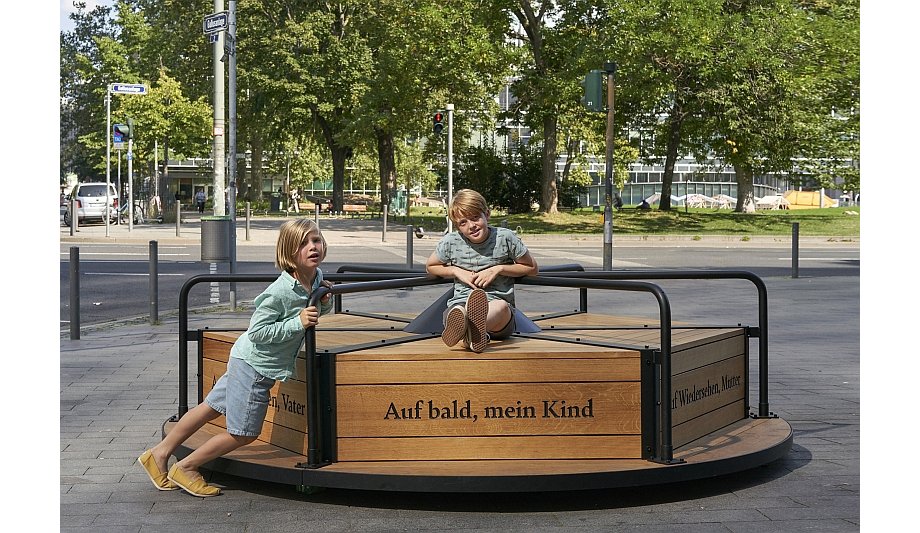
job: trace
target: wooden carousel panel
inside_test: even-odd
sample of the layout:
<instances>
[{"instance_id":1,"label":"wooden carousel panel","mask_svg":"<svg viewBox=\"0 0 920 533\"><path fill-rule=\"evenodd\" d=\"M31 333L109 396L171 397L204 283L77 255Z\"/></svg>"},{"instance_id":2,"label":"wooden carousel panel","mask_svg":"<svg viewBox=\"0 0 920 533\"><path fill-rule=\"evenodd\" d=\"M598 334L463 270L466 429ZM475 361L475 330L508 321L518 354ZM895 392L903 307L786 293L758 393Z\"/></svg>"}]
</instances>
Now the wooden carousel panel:
<instances>
[{"instance_id":1,"label":"wooden carousel panel","mask_svg":"<svg viewBox=\"0 0 920 533\"><path fill-rule=\"evenodd\" d=\"M267 421L300 431L305 431L306 425L306 387L305 382L290 380L288 382L277 382L270 392L269 406L266 416Z\"/></svg>"},{"instance_id":2,"label":"wooden carousel panel","mask_svg":"<svg viewBox=\"0 0 920 533\"><path fill-rule=\"evenodd\" d=\"M226 371L227 361L213 358L202 358L202 384L203 396L206 396L216 382ZM289 380L289 382L297 381L303 387L303 379L306 375L306 362L304 358L303 351L301 351L295 362L297 378ZM229 357L228 353L225 357Z\"/></svg>"},{"instance_id":3,"label":"wooden carousel panel","mask_svg":"<svg viewBox=\"0 0 920 533\"><path fill-rule=\"evenodd\" d=\"M302 455L307 455L307 433L304 431L299 431L275 424L267 420L263 424L261 432L257 440ZM226 417L222 415L205 425L205 429L210 433L215 433L226 430Z\"/></svg>"},{"instance_id":4,"label":"wooden carousel panel","mask_svg":"<svg viewBox=\"0 0 920 533\"><path fill-rule=\"evenodd\" d=\"M322 316L319 322L318 329L327 328L343 328L356 329L379 328L388 328L403 329L408 322L406 321L412 319L415 315L409 316L402 314L384 314L369 316L332 313Z\"/></svg>"},{"instance_id":5,"label":"wooden carousel panel","mask_svg":"<svg viewBox=\"0 0 920 533\"><path fill-rule=\"evenodd\" d=\"M351 315L343 302L343 313L339 313L331 315L324 316L323 319L334 317L338 317L344 319L351 319L355 320L357 324L365 324L360 320L382 321L403 322L405 325L417 317L417 313L368 313L365 315Z\"/></svg>"},{"instance_id":6,"label":"wooden carousel panel","mask_svg":"<svg viewBox=\"0 0 920 533\"><path fill-rule=\"evenodd\" d=\"M402 320L338 314L332 314L321 317L320 324L316 329L317 345L320 349L332 349L338 347L378 341L382 339L393 339L410 335L401 331L408 323ZM229 353L229 348L244 331L203 331L204 347L206 351L211 343L211 349L219 351L226 349ZM224 349L223 344L229 345Z\"/></svg>"},{"instance_id":7,"label":"wooden carousel panel","mask_svg":"<svg viewBox=\"0 0 920 533\"><path fill-rule=\"evenodd\" d=\"M292 429L272 422L267 419L263 424L261 432L257 440L274 445L280 448L303 455L307 454L307 434L305 430L300 430ZM209 423L208 426L216 427L222 430L226 429L226 418L222 415Z\"/></svg>"},{"instance_id":8,"label":"wooden carousel panel","mask_svg":"<svg viewBox=\"0 0 920 533\"><path fill-rule=\"evenodd\" d=\"M684 328L672 330L672 350L679 351L685 350L717 341L744 334L744 328Z\"/></svg>"},{"instance_id":9,"label":"wooden carousel panel","mask_svg":"<svg viewBox=\"0 0 920 533\"><path fill-rule=\"evenodd\" d=\"M672 379L672 440L675 448L745 418L747 414L747 388L746 355L743 344L739 347L735 337L709 344L711 352L691 350L693 357L687 357L689 364L684 366L692 366L693 361L704 364L674 375ZM715 362L709 362L719 354L725 354L740 348L743 353ZM725 350L716 349L725 344ZM681 361L681 357L676 357L675 361Z\"/></svg>"},{"instance_id":10,"label":"wooden carousel panel","mask_svg":"<svg viewBox=\"0 0 920 533\"><path fill-rule=\"evenodd\" d=\"M364 331L360 330L330 330L316 329L316 339L317 353L321 353L324 351L335 351L343 347L368 344L380 343L385 340L388 341L415 336L415 334L405 332L400 329L396 330L368 330ZM403 323L401 327L406 326Z\"/></svg>"},{"instance_id":11,"label":"wooden carousel panel","mask_svg":"<svg viewBox=\"0 0 920 533\"><path fill-rule=\"evenodd\" d=\"M747 341L743 330L736 329L728 331L723 335L713 335L708 338L709 342L696 344L688 348L681 347L681 349L674 351L672 355L672 375L677 375L681 373L739 355L746 355Z\"/></svg>"},{"instance_id":12,"label":"wooden carousel panel","mask_svg":"<svg viewBox=\"0 0 920 533\"><path fill-rule=\"evenodd\" d=\"M261 432L257 440L277 446L280 448L294 452L303 455L307 455L307 435L306 431L300 431L278 425L266 420L263 424ZM226 421L224 417L221 416L206 425L222 430L226 430Z\"/></svg>"},{"instance_id":13,"label":"wooden carousel panel","mask_svg":"<svg viewBox=\"0 0 920 533\"><path fill-rule=\"evenodd\" d=\"M377 361L444 360L457 359L461 360L480 359L523 359L546 358L609 358L614 357L637 358L639 354L634 351L582 345L548 340L513 337L500 341L492 341L483 354L475 354L459 344L453 347L446 347L440 338L436 337L402 344L369 348L359 351L338 354L336 358L337 362L379 360Z\"/></svg>"},{"instance_id":14,"label":"wooden carousel panel","mask_svg":"<svg viewBox=\"0 0 920 533\"><path fill-rule=\"evenodd\" d=\"M411 335L401 331L406 322L361 316L329 315L317 330L317 346L322 350L338 351L341 347L363 345L362 349L335 355L338 450L340 461L480 459L641 458L640 379L642 361L637 350L519 337L492 342L486 352L477 355L459 346L447 349L437 337L391 345L374 345ZM677 328L672 331L673 351L672 411L675 448L745 418L747 341L742 328L706 328ZM538 322L544 334L573 341L577 340L659 348L660 332L650 320L602 315L577 314ZM302 380L275 384L260 440L299 454L306 454L306 390ZM206 395L225 370L230 348L242 332L203 332L202 391ZM307 375L302 351L296 362L299 379ZM590 444L590 452L559 449ZM225 427L222 416L212 426ZM596 328L574 330L570 327Z\"/></svg>"},{"instance_id":15,"label":"wooden carousel panel","mask_svg":"<svg viewBox=\"0 0 920 533\"><path fill-rule=\"evenodd\" d=\"M619 316L584 313L578 313L574 314L544 319L542 319L540 314L527 314L537 325L546 330L554 326L568 326L566 327L579 326L638 327L657 325L657 321L651 321L647 319Z\"/></svg>"},{"instance_id":16,"label":"wooden carousel panel","mask_svg":"<svg viewBox=\"0 0 920 533\"><path fill-rule=\"evenodd\" d=\"M575 343L574 346L583 347L587 345L577 343L599 343L624 346L620 349L635 350L650 347L657 348L660 340L659 330L633 329L549 329L536 334L560 339L564 339L568 342Z\"/></svg>"},{"instance_id":17,"label":"wooden carousel panel","mask_svg":"<svg viewBox=\"0 0 920 533\"><path fill-rule=\"evenodd\" d=\"M337 434L343 437L530 435L586 435L639 434L641 429L640 412L640 383L580 383L528 384L507 384L382 385L337 387Z\"/></svg>"},{"instance_id":18,"label":"wooden carousel panel","mask_svg":"<svg viewBox=\"0 0 920 533\"><path fill-rule=\"evenodd\" d=\"M644 328L632 329L544 329L541 334L573 340L577 342L581 340L593 342L598 342L627 345L641 347L647 346L653 349L660 348L661 331L656 327L650 328ZM674 353L728 338L740 336L743 340L744 330L739 328L674 328L672 332L672 353Z\"/></svg>"},{"instance_id":19,"label":"wooden carousel panel","mask_svg":"<svg viewBox=\"0 0 920 533\"><path fill-rule=\"evenodd\" d=\"M343 314L332 314L320 317L320 322L316 329L316 343L318 353L324 350L333 351L341 347L381 342L381 340L391 340L408 337L413 335L402 331L407 324L404 320L399 320L395 318L402 318L393 315L376 317L358 316Z\"/></svg>"},{"instance_id":20,"label":"wooden carousel panel","mask_svg":"<svg viewBox=\"0 0 920 533\"><path fill-rule=\"evenodd\" d=\"M297 453L306 453L306 400L305 382L298 380L290 380L283 383L278 381L271 390L268 409L259 440L266 442ZM202 396L206 397L218 380L226 371L230 348L241 332L206 332L204 336L203 353L201 373ZM306 376L305 362L302 351L296 362L298 376ZM225 416L221 416L210 422L211 426L226 430Z\"/></svg>"},{"instance_id":21,"label":"wooden carousel panel","mask_svg":"<svg viewBox=\"0 0 920 533\"><path fill-rule=\"evenodd\" d=\"M227 362L208 358L204 358L202 361L201 375L202 391L202 397L207 397L219 378L226 372Z\"/></svg>"},{"instance_id":22,"label":"wooden carousel panel","mask_svg":"<svg viewBox=\"0 0 920 533\"><path fill-rule=\"evenodd\" d=\"M389 360L382 361L374 360L346 361L339 360L336 365L336 381L338 385L367 384L385 384L397 381L404 384L452 382L470 383L541 382L639 381L640 377L640 363L637 351L619 351L606 358L558 358L553 354L546 354L545 358L528 360L512 359ZM496 356L491 352L487 352L489 357Z\"/></svg>"},{"instance_id":23,"label":"wooden carousel panel","mask_svg":"<svg viewBox=\"0 0 920 533\"><path fill-rule=\"evenodd\" d=\"M746 389L745 357L740 355L723 361L705 366L673 376L671 405L672 411L672 424L676 426L732 403L745 399Z\"/></svg>"},{"instance_id":24,"label":"wooden carousel panel","mask_svg":"<svg viewBox=\"0 0 920 533\"><path fill-rule=\"evenodd\" d=\"M641 440L639 436L614 436L552 436L460 437L349 438L338 438L338 461L414 461L520 459L598 459L615 457L624 458L641 458Z\"/></svg>"},{"instance_id":25,"label":"wooden carousel panel","mask_svg":"<svg viewBox=\"0 0 920 533\"><path fill-rule=\"evenodd\" d=\"M593 342L615 343L643 347L645 346L656 347L660 344L660 331L657 329L644 329L579 330L561 331L552 331L553 335L563 335Z\"/></svg>"},{"instance_id":26,"label":"wooden carousel panel","mask_svg":"<svg viewBox=\"0 0 920 533\"><path fill-rule=\"evenodd\" d=\"M302 455L307 455L308 446L306 429L299 431L266 421L263 425L263 429L258 440L269 443L284 449L295 452Z\"/></svg>"},{"instance_id":27,"label":"wooden carousel panel","mask_svg":"<svg viewBox=\"0 0 920 533\"><path fill-rule=\"evenodd\" d=\"M298 453L306 453L306 394L304 381L290 380L286 382L277 382L271 390L268 409L259 439ZM226 370L226 363L204 359L202 371L203 395L207 396L216 381ZM209 423L223 429L226 428L225 416L221 416ZM297 359L302 372L303 360Z\"/></svg>"},{"instance_id":28,"label":"wooden carousel panel","mask_svg":"<svg viewBox=\"0 0 920 533\"><path fill-rule=\"evenodd\" d=\"M213 341L221 343L226 343L233 344L244 331L210 331L206 330L202 331L202 335L206 342L209 341Z\"/></svg>"}]
</instances>

